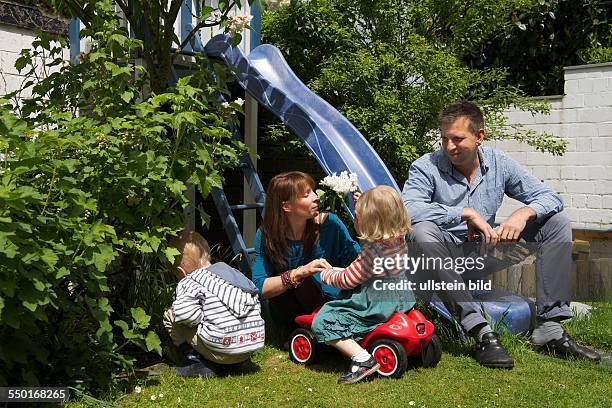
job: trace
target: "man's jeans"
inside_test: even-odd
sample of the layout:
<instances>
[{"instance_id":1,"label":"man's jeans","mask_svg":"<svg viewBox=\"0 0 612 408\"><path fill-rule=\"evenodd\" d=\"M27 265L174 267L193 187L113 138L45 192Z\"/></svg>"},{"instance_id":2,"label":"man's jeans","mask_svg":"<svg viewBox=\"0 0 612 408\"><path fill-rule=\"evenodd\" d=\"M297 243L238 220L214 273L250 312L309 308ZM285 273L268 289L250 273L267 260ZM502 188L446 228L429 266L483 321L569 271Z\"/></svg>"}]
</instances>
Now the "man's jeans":
<instances>
[{"instance_id":1,"label":"man's jeans","mask_svg":"<svg viewBox=\"0 0 612 408\"><path fill-rule=\"evenodd\" d=\"M537 291L536 306L538 318L545 320L553 318L563 320L572 316L569 306L571 291L571 262L572 240L571 223L565 215L558 213L541 222L529 222L520 237L530 244L536 254L536 285ZM417 243L426 258L441 258L465 256L461 240L432 222L425 221L413 225L413 230L406 236L410 242ZM466 332L486 321L482 314L480 305L474 301L468 290L437 291L437 293L449 311L456 316ZM437 268L426 272L419 271L422 275L428 273L427 278L449 283L462 282L466 279L483 277L468 273L460 274L451 269ZM484 263L487 276L511 265L507 262L497 262L494 258L486 257ZM419 276L416 280L423 280L425 276Z\"/></svg>"}]
</instances>

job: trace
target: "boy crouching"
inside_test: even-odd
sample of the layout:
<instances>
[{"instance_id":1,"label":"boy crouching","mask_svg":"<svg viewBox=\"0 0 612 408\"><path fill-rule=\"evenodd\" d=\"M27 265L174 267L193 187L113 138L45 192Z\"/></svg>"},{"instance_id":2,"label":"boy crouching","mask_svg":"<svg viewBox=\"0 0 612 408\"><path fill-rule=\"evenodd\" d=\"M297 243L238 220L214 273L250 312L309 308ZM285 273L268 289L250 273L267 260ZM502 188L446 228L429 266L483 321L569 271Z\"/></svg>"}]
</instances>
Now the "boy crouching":
<instances>
[{"instance_id":1,"label":"boy crouching","mask_svg":"<svg viewBox=\"0 0 612 408\"><path fill-rule=\"evenodd\" d=\"M180 252L175 261L173 270L179 281L176 290L176 296L171 308L164 313L164 325L168 331L173 342L185 355L192 365L175 368L178 374L184 376L193 376L214 377L218 372L221 365L229 365L241 363L249 359L255 350L263 347L265 336L264 321L261 317L257 287L239 271L222 262L210 264L210 249L206 240L198 233L190 231L182 233L170 244Z\"/></svg>"}]
</instances>

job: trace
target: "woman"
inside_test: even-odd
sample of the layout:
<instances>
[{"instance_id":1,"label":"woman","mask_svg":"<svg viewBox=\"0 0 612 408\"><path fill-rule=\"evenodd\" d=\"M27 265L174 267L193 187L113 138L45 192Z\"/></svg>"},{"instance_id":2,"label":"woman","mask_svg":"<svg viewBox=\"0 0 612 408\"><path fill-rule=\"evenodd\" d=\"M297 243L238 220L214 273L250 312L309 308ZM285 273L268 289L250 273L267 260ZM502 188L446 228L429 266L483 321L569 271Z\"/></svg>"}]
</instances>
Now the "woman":
<instances>
[{"instance_id":1,"label":"woman","mask_svg":"<svg viewBox=\"0 0 612 408\"><path fill-rule=\"evenodd\" d=\"M267 187L264 217L262 224L256 235L255 246L255 258L252 274L252 279L264 299L269 299L270 311L275 321L286 326L294 326L294 318L298 315L311 313L327 300L337 297L338 290L322 283L318 273L333 266L346 267L357 257L359 246L350 236L345 226L335 214L319 214L317 202L318 197L313 190L316 185L311 177L303 172L293 171L279 174L272 179Z\"/></svg>"}]
</instances>

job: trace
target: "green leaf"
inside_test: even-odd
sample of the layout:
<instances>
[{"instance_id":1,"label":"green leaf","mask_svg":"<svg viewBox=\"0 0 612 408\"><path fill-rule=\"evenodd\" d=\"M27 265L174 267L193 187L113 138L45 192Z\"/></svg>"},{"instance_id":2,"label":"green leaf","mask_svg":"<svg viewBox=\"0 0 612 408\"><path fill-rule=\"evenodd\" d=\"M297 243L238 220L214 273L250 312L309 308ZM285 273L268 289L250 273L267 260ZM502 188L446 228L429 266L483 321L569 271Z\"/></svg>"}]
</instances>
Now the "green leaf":
<instances>
[{"instance_id":1,"label":"green leaf","mask_svg":"<svg viewBox=\"0 0 612 408\"><path fill-rule=\"evenodd\" d=\"M44 283L43 282L39 280L34 278L33 280L34 288L39 291L44 291L46 287Z\"/></svg>"},{"instance_id":2,"label":"green leaf","mask_svg":"<svg viewBox=\"0 0 612 408\"><path fill-rule=\"evenodd\" d=\"M236 33L232 38L232 39L231 43L233 47L235 47L239 45L242 40L242 35L238 33Z\"/></svg>"},{"instance_id":3,"label":"green leaf","mask_svg":"<svg viewBox=\"0 0 612 408\"><path fill-rule=\"evenodd\" d=\"M131 91L126 91L121 94L122 101L123 100L127 103L129 103L132 99L134 95L135 94Z\"/></svg>"},{"instance_id":4,"label":"green leaf","mask_svg":"<svg viewBox=\"0 0 612 408\"><path fill-rule=\"evenodd\" d=\"M136 333L131 329L130 329L128 325L125 321L121 320L116 320L118 321L114 321L114 324L122 329L122 336L129 340L141 338L143 336L137 333Z\"/></svg>"},{"instance_id":5,"label":"green leaf","mask_svg":"<svg viewBox=\"0 0 612 408\"><path fill-rule=\"evenodd\" d=\"M32 312L33 312L37 309L38 305L37 303L33 303L28 301L22 301L22 303L24 307Z\"/></svg>"},{"instance_id":6,"label":"green leaf","mask_svg":"<svg viewBox=\"0 0 612 408\"><path fill-rule=\"evenodd\" d=\"M60 279L66 276L70 275L70 271L65 267L60 267L57 271L55 277L56 279Z\"/></svg>"},{"instance_id":7,"label":"green leaf","mask_svg":"<svg viewBox=\"0 0 612 408\"><path fill-rule=\"evenodd\" d=\"M98 271L103 272L107 269L106 268L110 263L117 256L117 252L113 249L112 245L106 244L98 245L98 252L93 252L93 263Z\"/></svg>"},{"instance_id":8,"label":"green leaf","mask_svg":"<svg viewBox=\"0 0 612 408\"><path fill-rule=\"evenodd\" d=\"M63 166L67 169L69 173L73 173L74 172L76 167L79 163L79 161L75 159L65 159L62 163Z\"/></svg>"},{"instance_id":9,"label":"green leaf","mask_svg":"<svg viewBox=\"0 0 612 408\"><path fill-rule=\"evenodd\" d=\"M16 59L15 65L14 65L18 72L22 73L21 72L25 67L31 60L28 56L23 55Z\"/></svg>"},{"instance_id":10,"label":"green leaf","mask_svg":"<svg viewBox=\"0 0 612 408\"><path fill-rule=\"evenodd\" d=\"M151 331L148 331L145 340L147 351L156 351L160 356L162 355L161 342L158 336L155 332Z\"/></svg>"},{"instance_id":11,"label":"green leaf","mask_svg":"<svg viewBox=\"0 0 612 408\"><path fill-rule=\"evenodd\" d=\"M143 329L145 329L149 326L150 318L142 308L138 307L139 308L131 308L131 313L133 320L134 318L135 327Z\"/></svg>"},{"instance_id":12,"label":"green leaf","mask_svg":"<svg viewBox=\"0 0 612 408\"><path fill-rule=\"evenodd\" d=\"M170 191L177 195L181 195L186 190L186 186L185 185L182 181L178 180L175 180L168 184Z\"/></svg>"},{"instance_id":13,"label":"green leaf","mask_svg":"<svg viewBox=\"0 0 612 408\"><path fill-rule=\"evenodd\" d=\"M105 314L109 314L114 311L113 310L113 309L109 302L108 298L104 297L102 297L98 302L98 307L101 311L107 313Z\"/></svg>"},{"instance_id":14,"label":"green leaf","mask_svg":"<svg viewBox=\"0 0 612 408\"><path fill-rule=\"evenodd\" d=\"M48 248L44 248L42 251L43 253L40 259L44 262L50 267L54 267L57 263L59 259L58 257L52 250Z\"/></svg>"},{"instance_id":15,"label":"green leaf","mask_svg":"<svg viewBox=\"0 0 612 408\"><path fill-rule=\"evenodd\" d=\"M180 251L176 248L172 247L166 247L163 252L167 260L172 264L173 264L175 259L179 254L180 256Z\"/></svg>"},{"instance_id":16,"label":"green leaf","mask_svg":"<svg viewBox=\"0 0 612 408\"><path fill-rule=\"evenodd\" d=\"M114 321L114 324L119 327L121 328L124 333L130 330L127 323L125 321L121 320L116 320L118 321Z\"/></svg>"}]
</instances>

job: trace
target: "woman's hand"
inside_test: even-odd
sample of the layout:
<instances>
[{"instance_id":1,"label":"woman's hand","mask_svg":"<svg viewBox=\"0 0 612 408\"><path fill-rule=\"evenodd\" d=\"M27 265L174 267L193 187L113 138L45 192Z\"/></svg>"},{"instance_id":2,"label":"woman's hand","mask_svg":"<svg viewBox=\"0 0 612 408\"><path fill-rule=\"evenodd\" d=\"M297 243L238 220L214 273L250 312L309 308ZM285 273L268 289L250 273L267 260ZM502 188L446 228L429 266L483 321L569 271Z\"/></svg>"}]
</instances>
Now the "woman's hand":
<instances>
[{"instance_id":1,"label":"woman's hand","mask_svg":"<svg viewBox=\"0 0 612 408\"><path fill-rule=\"evenodd\" d=\"M300 282L304 279L317 273L327 269L331 269L333 267L323 258L319 258L321 259L316 259L305 265L299 267L291 271L291 278L297 282Z\"/></svg>"}]
</instances>

